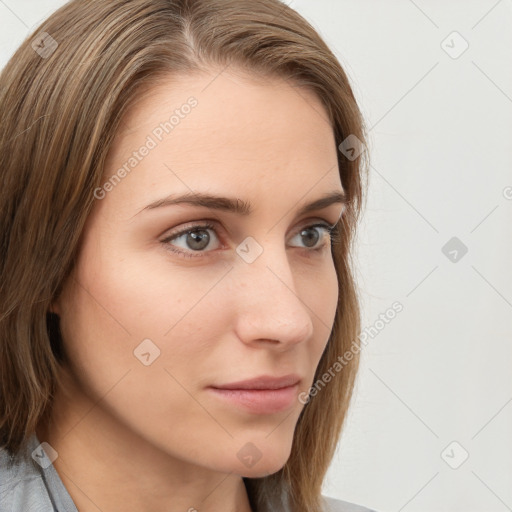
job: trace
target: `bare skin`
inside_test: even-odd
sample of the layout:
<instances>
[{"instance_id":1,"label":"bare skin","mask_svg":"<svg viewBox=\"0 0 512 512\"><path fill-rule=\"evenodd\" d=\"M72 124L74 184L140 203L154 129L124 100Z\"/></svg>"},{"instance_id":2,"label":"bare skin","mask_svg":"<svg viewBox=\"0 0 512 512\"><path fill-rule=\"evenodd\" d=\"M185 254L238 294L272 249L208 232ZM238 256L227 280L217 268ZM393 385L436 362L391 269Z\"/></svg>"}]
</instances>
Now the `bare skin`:
<instances>
[{"instance_id":1,"label":"bare skin","mask_svg":"<svg viewBox=\"0 0 512 512\"><path fill-rule=\"evenodd\" d=\"M217 397L208 387L265 375L282 376L293 372L301 376L295 395L309 390L334 322L338 291L328 232L316 224L334 225L344 210L340 201L298 216L299 208L327 194L342 191L334 136L321 102L312 93L279 80L255 81L227 71L211 82L218 73L171 78L137 100L124 120L106 164L105 180L114 174L146 141L155 128L193 95L199 103L118 183L97 201L84 230L78 263L51 309L60 315L62 333L70 364L65 371L68 385L56 395L51 423L37 427L38 440L47 442L59 453L54 465L80 512L114 511L133 512L251 511L242 477L260 477L279 471L289 458L295 427L304 405L296 398L284 410L260 414ZM144 209L147 205L167 196L194 191L237 198L251 203L252 213L245 215L183 204ZM207 221L215 226L194 232L210 238L203 249L185 234L168 241L171 235ZM249 264L235 249L250 236L264 251ZM238 455L244 446L261 457L251 467ZM143 340L151 340L144 352L147 365L134 355ZM171 248L196 256L187 259L173 252ZM255 245L245 246L254 255Z\"/></svg>"}]
</instances>

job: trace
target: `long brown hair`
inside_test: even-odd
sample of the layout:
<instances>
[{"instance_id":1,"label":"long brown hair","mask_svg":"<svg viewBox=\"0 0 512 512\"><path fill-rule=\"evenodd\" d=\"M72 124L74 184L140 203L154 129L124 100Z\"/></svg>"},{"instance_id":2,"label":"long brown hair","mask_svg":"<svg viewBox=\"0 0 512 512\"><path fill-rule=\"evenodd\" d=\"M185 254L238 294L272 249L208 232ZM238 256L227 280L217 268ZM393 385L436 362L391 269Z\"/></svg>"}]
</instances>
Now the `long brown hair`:
<instances>
[{"instance_id":1,"label":"long brown hair","mask_svg":"<svg viewBox=\"0 0 512 512\"><path fill-rule=\"evenodd\" d=\"M357 152L338 151L339 174L350 202L336 230L340 241L332 249L339 287L339 300L332 332L314 377L317 381L349 350L353 355L333 379L304 406L295 429L291 455L282 470L264 478L243 478L254 510L263 511L286 490L292 510L299 512L319 512L322 483L335 450L351 399L359 363L360 312L352 255L354 238L365 190L367 151L364 122L347 77L337 59L310 24L296 12L278 0L72 0L53 14L20 46L0 75L0 272L0 447L17 456L50 408L56 388L62 384L59 378L60 355L55 328L49 309L70 272L78 252L81 233L95 200L94 190L101 186L105 160L122 117L143 89L172 74L233 67L245 70L255 76L275 76L315 92L324 104L338 146L350 136L361 144Z\"/></svg>"}]
</instances>

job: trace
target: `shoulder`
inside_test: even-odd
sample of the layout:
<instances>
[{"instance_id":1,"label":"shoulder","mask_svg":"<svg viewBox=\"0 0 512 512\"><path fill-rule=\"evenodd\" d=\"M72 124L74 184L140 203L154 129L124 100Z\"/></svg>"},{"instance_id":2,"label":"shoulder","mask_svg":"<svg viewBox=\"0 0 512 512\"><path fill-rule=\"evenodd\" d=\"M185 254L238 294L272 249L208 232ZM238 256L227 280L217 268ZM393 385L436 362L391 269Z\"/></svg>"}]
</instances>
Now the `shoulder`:
<instances>
[{"instance_id":1,"label":"shoulder","mask_svg":"<svg viewBox=\"0 0 512 512\"><path fill-rule=\"evenodd\" d=\"M360 505L345 501L329 497L322 495L325 504L324 508L325 512L377 512L374 510Z\"/></svg>"},{"instance_id":2,"label":"shoulder","mask_svg":"<svg viewBox=\"0 0 512 512\"><path fill-rule=\"evenodd\" d=\"M0 512L19 512L24 511L45 512L49 512L54 510L48 495L45 483L40 472L32 462L29 454L33 448L33 439L28 444L27 452L21 453L19 457L15 458L11 457L6 450L0 448Z\"/></svg>"}]
</instances>

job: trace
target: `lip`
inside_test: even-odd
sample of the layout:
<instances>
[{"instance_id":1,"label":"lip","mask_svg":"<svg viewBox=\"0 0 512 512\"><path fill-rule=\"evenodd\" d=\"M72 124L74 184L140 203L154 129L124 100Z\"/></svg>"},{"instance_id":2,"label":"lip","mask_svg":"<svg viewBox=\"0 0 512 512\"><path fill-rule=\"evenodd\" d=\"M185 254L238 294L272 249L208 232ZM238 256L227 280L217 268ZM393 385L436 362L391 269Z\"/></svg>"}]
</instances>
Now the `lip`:
<instances>
[{"instance_id":1,"label":"lip","mask_svg":"<svg viewBox=\"0 0 512 512\"><path fill-rule=\"evenodd\" d=\"M300 377L296 375L289 375L277 378L269 376L262 376L248 380L236 382L220 386L212 386L208 388L215 396L223 401L235 406L256 414L273 414L287 409L297 401L297 397Z\"/></svg>"},{"instance_id":2,"label":"lip","mask_svg":"<svg viewBox=\"0 0 512 512\"><path fill-rule=\"evenodd\" d=\"M240 390L238 389L251 390L273 390L287 387L295 385L301 380L299 375L294 374L290 374L280 377L274 377L270 375L262 375L248 380L233 382L228 384L211 386L217 389Z\"/></svg>"}]
</instances>

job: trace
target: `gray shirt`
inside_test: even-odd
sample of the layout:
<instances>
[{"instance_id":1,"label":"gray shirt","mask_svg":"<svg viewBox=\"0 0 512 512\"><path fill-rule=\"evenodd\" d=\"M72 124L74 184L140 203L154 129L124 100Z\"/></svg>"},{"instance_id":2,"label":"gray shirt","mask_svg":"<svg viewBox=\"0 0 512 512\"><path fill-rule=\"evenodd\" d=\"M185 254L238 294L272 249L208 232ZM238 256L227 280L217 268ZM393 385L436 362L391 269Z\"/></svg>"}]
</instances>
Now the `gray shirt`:
<instances>
[{"instance_id":1,"label":"gray shirt","mask_svg":"<svg viewBox=\"0 0 512 512\"><path fill-rule=\"evenodd\" d=\"M39 448L40 443L35 433L31 436L26 450L19 459L12 460L5 450L0 450L0 512L78 512L77 508L46 453ZM325 501L325 512L376 512L367 508L344 501L323 497ZM290 512L285 510L281 512Z\"/></svg>"}]
</instances>

